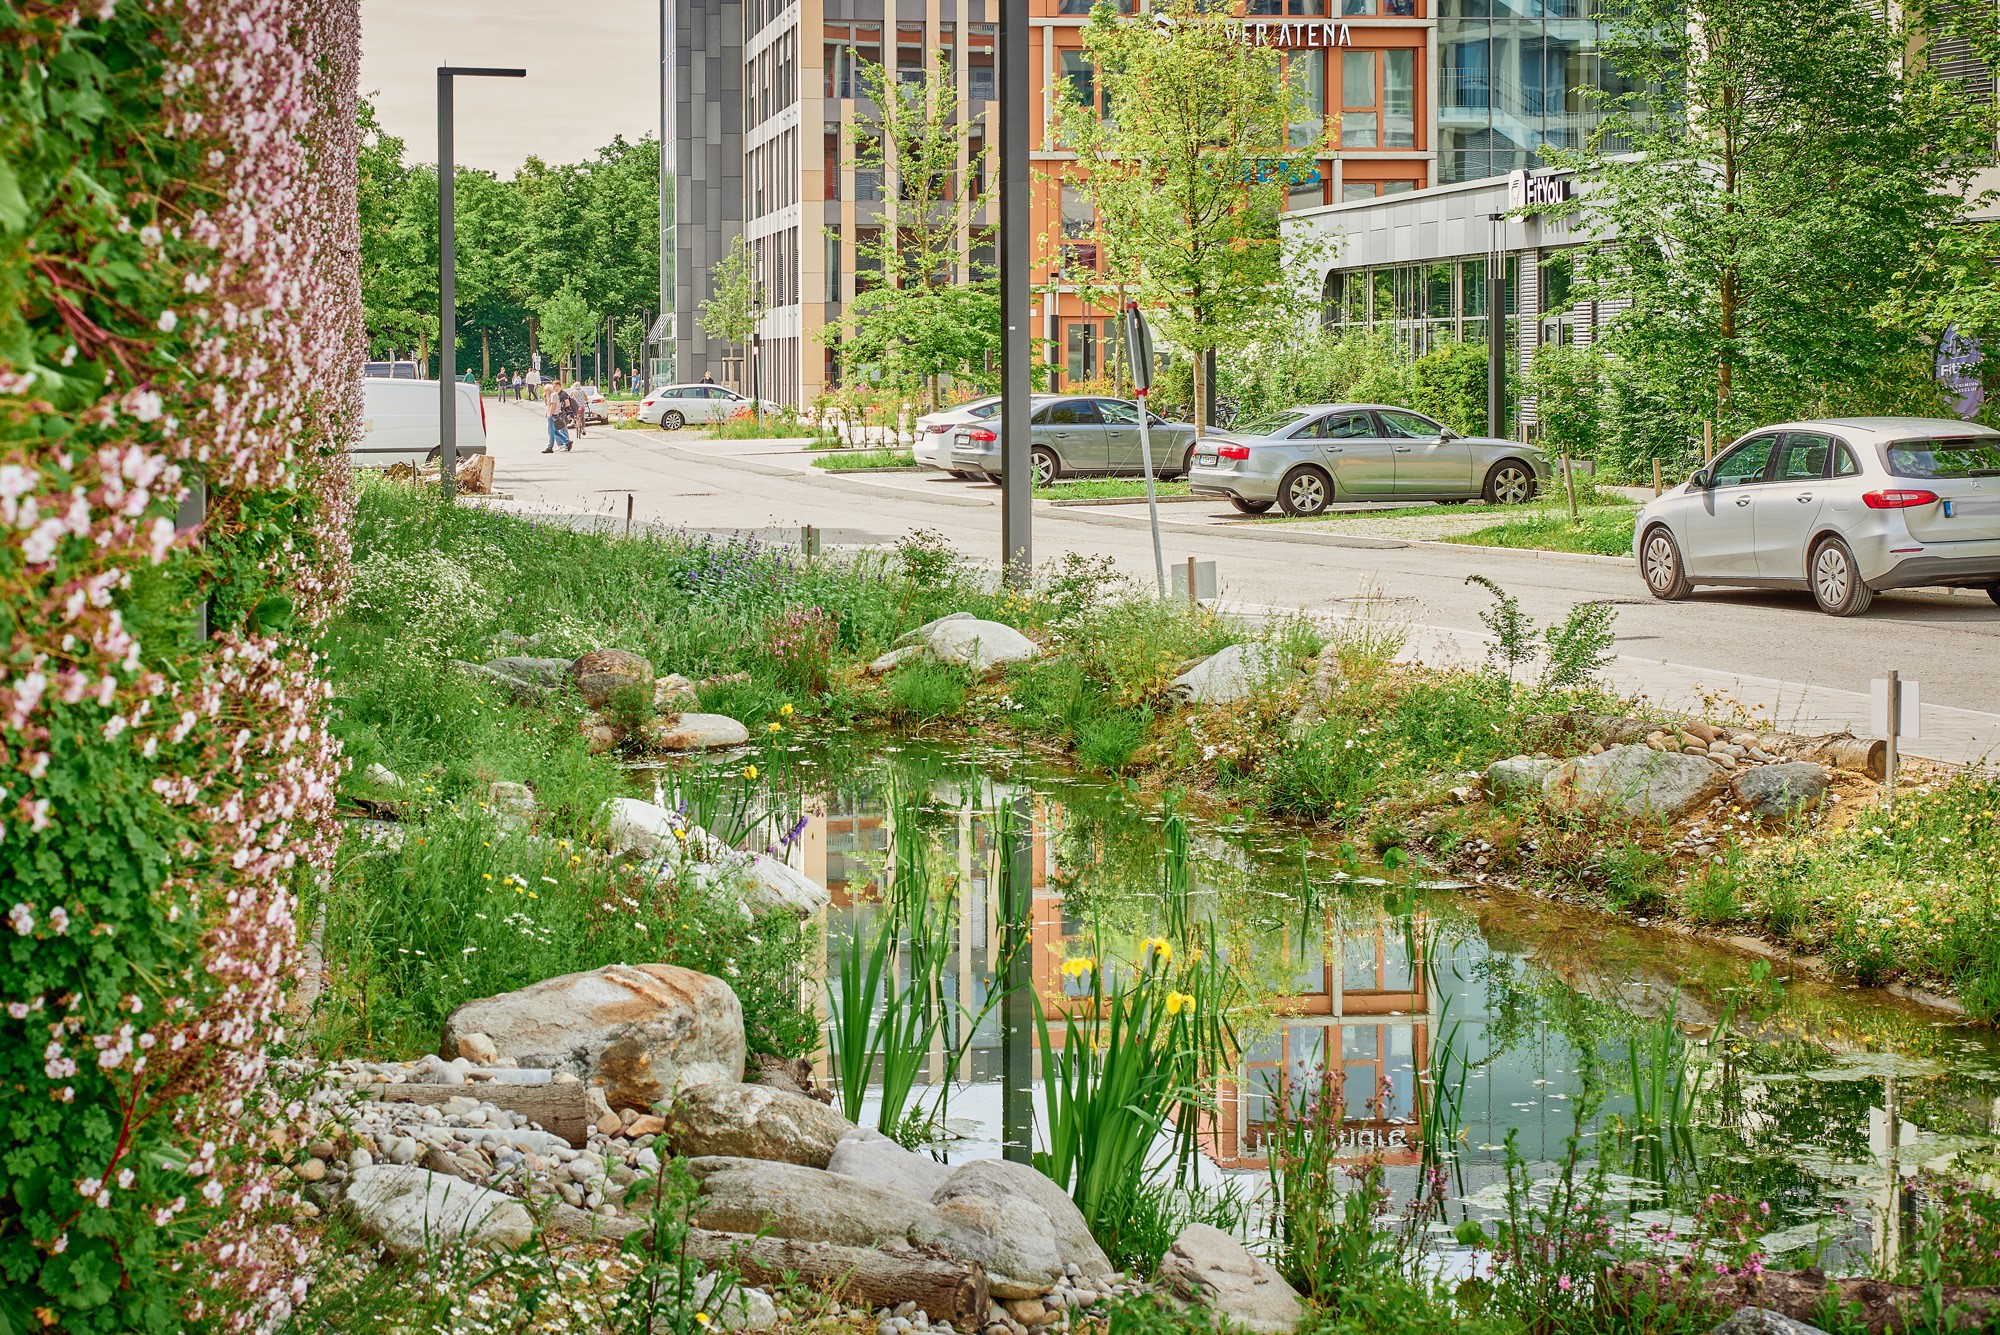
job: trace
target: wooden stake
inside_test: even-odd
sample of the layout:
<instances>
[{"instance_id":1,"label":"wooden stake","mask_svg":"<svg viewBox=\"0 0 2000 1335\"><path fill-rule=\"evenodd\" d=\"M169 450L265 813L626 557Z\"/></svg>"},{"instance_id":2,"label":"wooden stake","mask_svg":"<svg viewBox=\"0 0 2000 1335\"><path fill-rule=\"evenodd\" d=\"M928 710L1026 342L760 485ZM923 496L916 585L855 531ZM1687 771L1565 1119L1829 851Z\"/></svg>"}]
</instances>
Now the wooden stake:
<instances>
[{"instance_id":1,"label":"wooden stake","mask_svg":"<svg viewBox=\"0 0 2000 1335\"><path fill-rule=\"evenodd\" d=\"M1887 807L1893 813L1895 803L1898 777L1899 753L1899 738L1901 719L1900 688L1899 671L1891 669L1887 675L1887 720L1884 765L1884 782Z\"/></svg>"},{"instance_id":2,"label":"wooden stake","mask_svg":"<svg viewBox=\"0 0 2000 1335\"><path fill-rule=\"evenodd\" d=\"M1704 457L1705 463L1712 463L1714 458L1714 423L1712 419L1704 421Z\"/></svg>"},{"instance_id":3,"label":"wooden stake","mask_svg":"<svg viewBox=\"0 0 2000 1335\"><path fill-rule=\"evenodd\" d=\"M1653 488L1656 498L1663 494L1663 478L1661 461L1655 459L1652 466L1653 476Z\"/></svg>"},{"instance_id":4,"label":"wooden stake","mask_svg":"<svg viewBox=\"0 0 2000 1335\"><path fill-rule=\"evenodd\" d=\"M1196 557L1190 556L1187 560L1187 584L1188 598L1191 606L1199 606L1196 584Z\"/></svg>"},{"instance_id":5,"label":"wooden stake","mask_svg":"<svg viewBox=\"0 0 2000 1335\"><path fill-rule=\"evenodd\" d=\"M634 497L633 493L628 493L625 520L625 537L630 538L634 509Z\"/></svg>"}]
</instances>

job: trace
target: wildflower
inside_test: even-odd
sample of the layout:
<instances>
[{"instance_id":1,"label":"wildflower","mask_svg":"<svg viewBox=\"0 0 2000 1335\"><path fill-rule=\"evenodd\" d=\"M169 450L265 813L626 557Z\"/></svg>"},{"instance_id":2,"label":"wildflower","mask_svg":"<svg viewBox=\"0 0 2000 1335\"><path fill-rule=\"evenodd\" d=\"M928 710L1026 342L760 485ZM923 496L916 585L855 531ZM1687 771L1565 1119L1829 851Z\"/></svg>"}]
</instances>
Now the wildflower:
<instances>
[{"instance_id":1,"label":"wildflower","mask_svg":"<svg viewBox=\"0 0 2000 1335\"><path fill-rule=\"evenodd\" d=\"M774 721L767 725L767 732L772 733L776 733L782 731L782 722Z\"/></svg>"},{"instance_id":2,"label":"wildflower","mask_svg":"<svg viewBox=\"0 0 2000 1335\"><path fill-rule=\"evenodd\" d=\"M698 1312L695 1316L696 1322L705 1328L711 1324L711 1317L705 1312Z\"/></svg>"},{"instance_id":3,"label":"wildflower","mask_svg":"<svg viewBox=\"0 0 2000 1335\"><path fill-rule=\"evenodd\" d=\"M1095 961L1090 957L1083 957L1079 956L1066 960L1061 967L1061 972L1067 977L1073 979L1079 979L1088 974L1095 968Z\"/></svg>"},{"instance_id":4,"label":"wildflower","mask_svg":"<svg viewBox=\"0 0 2000 1335\"><path fill-rule=\"evenodd\" d=\"M742 772L743 776L746 780L755 780L758 774L757 767L753 764L745 766Z\"/></svg>"},{"instance_id":5,"label":"wildflower","mask_svg":"<svg viewBox=\"0 0 2000 1335\"><path fill-rule=\"evenodd\" d=\"M785 703L780 706L779 710L780 716L789 717L795 712L793 706L789 703Z\"/></svg>"},{"instance_id":6,"label":"wildflower","mask_svg":"<svg viewBox=\"0 0 2000 1335\"><path fill-rule=\"evenodd\" d=\"M1150 951L1154 956L1155 962L1161 964L1170 964L1173 956L1172 944L1163 938L1150 937L1141 941L1139 949L1142 958Z\"/></svg>"},{"instance_id":7,"label":"wildflower","mask_svg":"<svg viewBox=\"0 0 2000 1335\"><path fill-rule=\"evenodd\" d=\"M1196 1000L1193 995L1177 991L1169 991L1166 1000L1166 1011L1172 1017L1185 1012L1191 1015L1195 1008Z\"/></svg>"}]
</instances>

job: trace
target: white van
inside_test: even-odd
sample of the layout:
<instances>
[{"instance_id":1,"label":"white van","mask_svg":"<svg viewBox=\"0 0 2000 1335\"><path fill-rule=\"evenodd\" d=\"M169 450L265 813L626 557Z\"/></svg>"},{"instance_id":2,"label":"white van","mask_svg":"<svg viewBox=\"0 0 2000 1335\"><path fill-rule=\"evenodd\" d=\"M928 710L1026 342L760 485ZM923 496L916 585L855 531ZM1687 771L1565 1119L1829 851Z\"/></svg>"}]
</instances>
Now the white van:
<instances>
[{"instance_id":1,"label":"white van","mask_svg":"<svg viewBox=\"0 0 2000 1335\"><path fill-rule=\"evenodd\" d=\"M439 383L435 380L415 380L368 378L362 381L364 400L363 434L353 451L354 464L359 467L384 468L399 463L419 464L435 461L439 451ZM487 452L487 425L483 399L478 384L457 382L456 451L461 458Z\"/></svg>"}]
</instances>

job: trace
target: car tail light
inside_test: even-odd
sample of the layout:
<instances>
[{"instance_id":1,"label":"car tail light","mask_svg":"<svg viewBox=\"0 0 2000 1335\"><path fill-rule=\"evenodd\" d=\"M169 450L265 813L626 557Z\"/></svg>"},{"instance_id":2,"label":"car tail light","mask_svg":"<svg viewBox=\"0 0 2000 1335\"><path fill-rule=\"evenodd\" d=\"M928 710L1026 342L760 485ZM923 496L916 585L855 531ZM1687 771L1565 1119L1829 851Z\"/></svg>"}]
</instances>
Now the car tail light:
<instances>
[{"instance_id":1,"label":"car tail light","mask_svg":"<svg viewBox=\"0 0 2000 1335\"><path fill-rule=\"evenodd\" d=\"M998 439L997 434L988 428L976 428L967 432L968 439L985 443L994 441Z\"/></svg>"},{"instance_id":2,"label":"car tail light","mask_svg":"<svg viewBox=\"0 0 2000 1335\"><path fill-rule=\"evenodd\" d=\"M488 429L487 424L486 407L483 392L479 396L479 403L481 418L482 435L486 434Z\"/></svg>"},{"instance_id":3,"label":"car tail light","mask_svg":"<svg viewBox=\"0 0 2000 1335\"><path fill-rule=\"evenodd\" d=\"M926 426L926 431L931 434L942 434L950 430L949 424L943 423L933 423Z\"/></svg>"},{"instance_id":4,"label":"car tail light","mask_svg":"<svg viewBox=\"0 0 2000 1335\"><path fill-rule=\"evenodd\" d=\"M1940 499L1934 491L1920 489L1892 489L1867 492L1862 498L1867 507L1874 509L1893 509L1908 508L1936 503Z\"/></svg>"},{"instance_id":5,"label":"car tail light","mask_svg":"<svg viewBox=\"0 0 2000 1335\"><path fill-rule=\"evenodd\" d=\"M1247 460L1250 456L1250 451L1248 445L1236 444L1224 444L1219 447L1217 452L1220 458L1235 460Z\"/></svg>"}]
</instances>

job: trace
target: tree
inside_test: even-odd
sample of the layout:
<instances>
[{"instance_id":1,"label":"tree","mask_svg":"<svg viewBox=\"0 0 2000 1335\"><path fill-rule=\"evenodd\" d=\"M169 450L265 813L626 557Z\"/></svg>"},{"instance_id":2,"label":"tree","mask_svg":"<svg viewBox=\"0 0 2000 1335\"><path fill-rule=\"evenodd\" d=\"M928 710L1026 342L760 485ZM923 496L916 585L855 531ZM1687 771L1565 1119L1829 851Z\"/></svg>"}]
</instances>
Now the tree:
<instances>
[{"instance_id":1,"label":"tree","mask_svg":"<svg viewBox=\"0 0 2000 1335\"><path fill-rule=\"evenodd\" d=\"M575 282L563 284L556 295L543 302L538 309L542 339L545 346L554 350L565 375L575 374L574 360L583 345L593 339L603 317L589 306Z\"/></svg>"},{"instance_id":2,"label":"tree","mask_svg":"<svg viewBox=\"0 0 2000 1335\"><path fill-rule=\"evenodd\" d=\"M629 366L636 370L640 364L650 327L642 315L628 315L616 324L616 341L619 349L626 353Z\"/></svg>"},{"instance_id":3,"label":"tree","mask_svg":"<svg viewBox=\"0 0 2000 1335\"><path fill-rule=\"evenodd\" d=\"M699 315L702 328L707 335L733 346L746 343L753 335L764 313L765 305L763 290L755 275L751 251L744 237L739 233L732 238L729 252L711 269L711 298L702 303ZM753 413L760 413L761 405L753 395Z\"/></svg>"},{"instance_id":4,"label":"tree","mask_svg":"<svg viewBox=\"0 0 2000 1335\"><path fill-rule=\"evenodd\" d=\"M983 176L984 152L970 155L948 60L940 53L937 64L913 82L900 83L886 67L862 61L860 75L865 94L878 109L878 122L852 129L857 172L875 172L885 187L880 226L873 240L856 240L857 259L872 268L876 279L850 302L847 319L832 331L847 366L873 368L891 379L925 385L932 410L938 408L940 378L983 380L988 357L1001 349L997 285L985 267L959 261L974 228L979 202L969 183Z\"/></svg>"},{"instance_id":5,"label":"tree","mask_svg":"<svg viewBox=\"0 0 2000 1335\"><path fill-rule=\"evenodd\" d=\"M1911 58L1922 31L1916 7L1873 6L1861 0L1633 0L1610 11L1604 49L1629 90L1608 97L1608 115L1586 149L1546 155L1581 174L1585 230L1617 241L1585 254L1579 294L1630 303L1610 324L1607 343L1627 376L1644 383L1619 392L1628 409L1667 411L1674 420L1631 456L1683 451L1708 417L1727 435L1754 422L1820 413L1935 407L1925 332L1908 322L1880 319L1877 304L1944 229L1964 217L1970 174L1992 145L1992 114L1963 98L1924 60Z\"/></svg>"},{"instance_id":6,"label":"tree","mask_svg":"<svg viewBox=\"0 0 2000 1335\"><path fill-rule=\"evenodd\" d=\"M1084 44L1096 73L1090 90L1065 82L1056 119L1061 139L1088 173L1080 179L1115 246L1128 254L1139 302L1153 311L1163 337L1192 355L1198 403L1202 360L1209 351L1246 345L1293 297L1283 275L1306 260L1310 243L1278 226L1291 181L1329 150L1324 127L1295 125L1303 81L1287 73L1276 50L1243 42L1229 14L1197 0L1165 0L1144 17L1121 17L1107 4L1098 4L1084 30Z\"/></svg>"},{"instance_id":7,"label":"tree","mask_svg":"<svg viewBox=\"0 0 2000 1335\"><path fill-rule=\"evenodd\" d=\"M1577 519L1571 460L1576 454L1594 454L1602 433L1605 368L1601 352L1572 345L1550 344L1539 348L1527 368L1527 388L1535 395L1543 445L1553 447L1560 455L1570 520Z\"/></svg>"}]
</instances>

